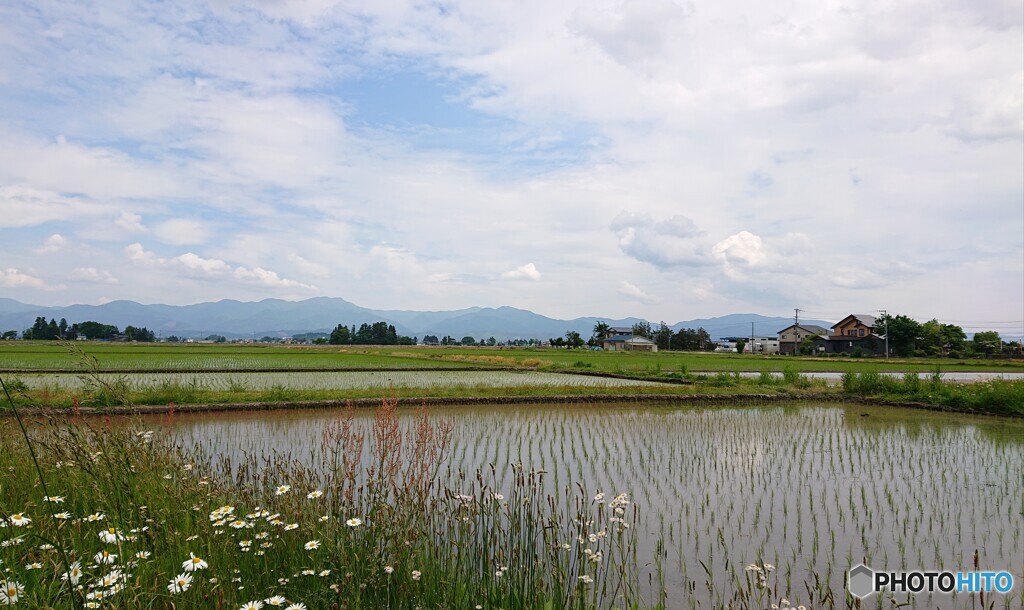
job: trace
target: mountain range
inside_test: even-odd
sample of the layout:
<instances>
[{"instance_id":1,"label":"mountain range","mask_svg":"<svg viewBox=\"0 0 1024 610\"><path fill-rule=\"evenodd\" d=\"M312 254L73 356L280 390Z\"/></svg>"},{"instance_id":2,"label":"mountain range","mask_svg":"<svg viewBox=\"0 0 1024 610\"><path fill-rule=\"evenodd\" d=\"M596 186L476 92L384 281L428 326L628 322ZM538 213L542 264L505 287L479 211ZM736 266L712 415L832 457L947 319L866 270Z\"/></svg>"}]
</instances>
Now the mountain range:
<instances>
[{"instance_id":1,"label":"mountain range","mask_svg":"<svg viewBox=\"0 0 1024 610\"><path fill-rule=\"evenodd\" d=\"M66 319L69 324L90 320L123 328L129 325L147 328L165 337L175 335L184 338L201 338L213 334L236 338L272 336L281 337L313 332L330 332L337 324L354 325L384 321L394 325L399 334L421 338L425 335L484 338L493 337L500 341L511 339L546 339L563 336L568 331L577 331L586 339L591 336L595 324L602 321L614 327L628 327L643 320L636 318L581 317L569 320L556 319L513 307L476 307L446 311L377 310L360 307L341 298L318 297L299 301L269 299L253 302L226 300L188 305L141 304L133 301L119 300L100 305L74 305L59 307L31 305L7 298L0 298L0 330L22 330L31 327L36 317ZM763 316L755 314L731 314L719 317L681 321L671 325L674 332L682 328L703 328L714 338L751 335L751 323L756 336L772 336L792 323L792 318ZM804 319L803 323L829 327L831 322Z\"/></svg>"}]
</instances>

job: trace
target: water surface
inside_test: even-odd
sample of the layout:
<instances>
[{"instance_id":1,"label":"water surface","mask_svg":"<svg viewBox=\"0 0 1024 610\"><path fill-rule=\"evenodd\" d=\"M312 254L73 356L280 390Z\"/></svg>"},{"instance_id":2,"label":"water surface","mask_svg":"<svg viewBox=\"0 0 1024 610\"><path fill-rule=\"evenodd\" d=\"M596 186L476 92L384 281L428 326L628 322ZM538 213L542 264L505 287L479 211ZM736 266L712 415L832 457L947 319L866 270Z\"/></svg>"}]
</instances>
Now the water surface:
<instances>
[{"instance_id":1,"label":"water surface","mask_svg":"<svg viewBox=\"0 0 1024 610\"><path fill-rule=\"evenodd\" d=\"M640 507L638 562L648 583L663 578L669 609L723 602L748 563L774 563L779 591L798 601L807 599L805 584L816 582L844 600L844 570L863 560L876 569L970 569L975 548L985 569L1009 570L1018 582L1011 598L998 598L996 607L1023 608L1024 600L1024 421L887 408L797 404L767 407L710 408L633 405L468 406L434 410L455 419L455 441L447 464L470 472L495 464L499 489L512 481L509 464L522 462L527 469L545 469L550 493L580 482L589 493L627 493ZM336 410L185 414L175 416L174 429L182 438L236 458L248 451L265 454L275 451L306 462ZM935 595L916 598L920 608L971 608L971 599ZM369 431L372 411L358 412L357 423ZM713 573L710 588L702 563Z\"/></svg>"}]
</instances>

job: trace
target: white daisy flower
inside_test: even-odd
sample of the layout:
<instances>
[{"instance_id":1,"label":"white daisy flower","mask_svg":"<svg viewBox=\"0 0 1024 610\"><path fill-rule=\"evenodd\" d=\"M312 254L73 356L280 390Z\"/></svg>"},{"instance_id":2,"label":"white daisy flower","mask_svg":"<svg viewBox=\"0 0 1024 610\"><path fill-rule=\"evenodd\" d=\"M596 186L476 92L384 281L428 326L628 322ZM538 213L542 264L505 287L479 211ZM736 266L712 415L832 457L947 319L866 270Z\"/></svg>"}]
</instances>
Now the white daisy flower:
<instances>
[{"instance_id":1,"label":"white daisy flower","mask_svg":"<svg viewBox=\"0 0 1024 610\"><path fill-rule=\"evenodd\" d=\"M193 578L191 574L185 573L181 573L171 580L167 586L169 592L173 594L185 592L190 588Z\"/></svg>"},{"instance_id":2,"label":"white daisy flower","mask_svg":"<svg viewBox=\"0 0 1024 610\"><path fill-rule=\"evenodd\" d=\"M8 521L15 526L26 526L31 523L32 519L24 515L24 513L16 513L8 517Z\"/></svg>"},{"instance_id":3,"label":"white daisy flower","mask_svg":"<svg viewBox=\"0 0 1024 610\"><path fill-rule=\"evenodd\" d=\"M208 568L208 563L190 552L190 559L183 562L182 567L185 571L190 572Z\"/></svg>"},{"instance_id":4,"label":"white daisy flower","mask_svg":"<svg viewBox=\"0 0 1024 610\"><path fill-rule=\"evenodd\" d=\"M3 581L0 581L0 604L11 605L15 605L23 594L24 596L24 587L21 583L11 580L7 580Z\"/></svg>"}]
</instances>

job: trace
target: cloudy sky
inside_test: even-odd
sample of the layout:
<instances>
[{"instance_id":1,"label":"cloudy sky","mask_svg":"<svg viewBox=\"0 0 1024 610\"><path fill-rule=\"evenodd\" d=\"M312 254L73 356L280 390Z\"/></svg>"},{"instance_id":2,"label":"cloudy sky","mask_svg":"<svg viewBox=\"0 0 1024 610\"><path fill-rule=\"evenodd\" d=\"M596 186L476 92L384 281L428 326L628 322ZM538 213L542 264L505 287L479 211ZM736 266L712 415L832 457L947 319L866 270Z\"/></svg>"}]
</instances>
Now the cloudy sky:
<instances>
[{"instance_id":1,"label":"cloudy sky","mask_svg":"<svg viewBox=\"0 0 1024 610\"><path fill-rule=\"evenodd\" d=\"M115 299L181 304L222 299L341 297L371 308L432 309L511 305L555 317L631 315L670 322L736 312L790 315L796 306L826 320L879 310L986 326L1011 323L1004 334L1020 335L1024 310L1024 21L1019 0L575 1L225 0L165 2L12 1L0 4L0 295L36 304L99 303Z\"/></svg>"}]
</instances>

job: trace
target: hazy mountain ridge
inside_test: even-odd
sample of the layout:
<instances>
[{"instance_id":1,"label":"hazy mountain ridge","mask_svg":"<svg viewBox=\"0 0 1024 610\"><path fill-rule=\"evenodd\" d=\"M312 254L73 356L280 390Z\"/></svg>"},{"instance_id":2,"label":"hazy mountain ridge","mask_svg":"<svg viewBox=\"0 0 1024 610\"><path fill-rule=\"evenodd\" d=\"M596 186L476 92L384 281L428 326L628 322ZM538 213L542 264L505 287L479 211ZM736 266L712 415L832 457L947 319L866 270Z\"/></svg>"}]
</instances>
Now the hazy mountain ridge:
<instances>
[{"instance_id":1,"label":"hazy mountain ridge","mask_svg":"<svg viewBox=\"0 0 1024 610\"><path fill-rule=\"evenodd\" d=\"M477 307L448 311L378 310L364 308L338 297L318 297L301 301L273 299L251 302L225 300L181 306L158 304L147 305L125 300L115 301L101 305L73 305L65 307L50 307L25 304L12 299L0 298L0 330L25 330L39 316L57 319L65 318L69 324L91 320L124 328L128 325L147 328L165 337L172 335L201 338L213 333L233 338L272 336L278 337L308 332L330 332L337 324L354 325L384 321L394 325L399 334L422 338L426 335L461 337L472 336L478 340L493 337L499 340L519 338L547 339L562 336L572 329L588 339L595 324L602 321L612 326L630 326L642 320L638 318L617 319L591 316L565 320L550 318L530 311L507 306L495 308ZM751 314L731 314L725 316L677 322L671 325L672 330L703 327L715 339L726 336L750 336L752 322L757 336L772 336L792 323L792 319ZM831 322L805 319L806 323L829 327Z\"/></svg>"}]
</instances>

